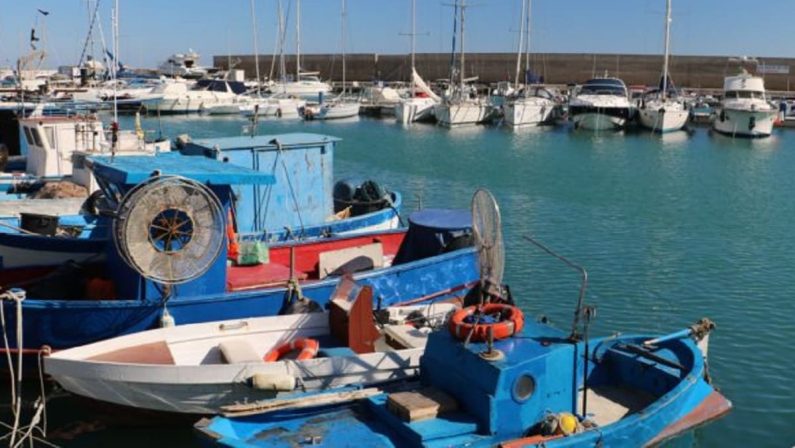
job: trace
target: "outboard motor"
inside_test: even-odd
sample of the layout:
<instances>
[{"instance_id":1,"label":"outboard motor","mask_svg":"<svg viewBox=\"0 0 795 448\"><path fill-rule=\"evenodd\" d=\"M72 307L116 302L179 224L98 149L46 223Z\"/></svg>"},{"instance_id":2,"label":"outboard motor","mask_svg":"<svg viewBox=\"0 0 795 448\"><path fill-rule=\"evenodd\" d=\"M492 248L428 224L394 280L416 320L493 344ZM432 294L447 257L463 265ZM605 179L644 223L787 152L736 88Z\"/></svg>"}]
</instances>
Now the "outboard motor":
<instances>
[{"instance_id":1,"label":"outboard motor","mask_svg":"<svg viewBox=\"0 0 795 448\"><path fill-rule=\"evenodd\" d=\"M336 183L333 190L334 208L335 214L350 207L350 216L357 216L377 211L383 209L389 205L389 192L376 182L372 180L366 180L360 186L355 186L353 182L349 180L341 180Z\"/></svg>"}]
</instances>

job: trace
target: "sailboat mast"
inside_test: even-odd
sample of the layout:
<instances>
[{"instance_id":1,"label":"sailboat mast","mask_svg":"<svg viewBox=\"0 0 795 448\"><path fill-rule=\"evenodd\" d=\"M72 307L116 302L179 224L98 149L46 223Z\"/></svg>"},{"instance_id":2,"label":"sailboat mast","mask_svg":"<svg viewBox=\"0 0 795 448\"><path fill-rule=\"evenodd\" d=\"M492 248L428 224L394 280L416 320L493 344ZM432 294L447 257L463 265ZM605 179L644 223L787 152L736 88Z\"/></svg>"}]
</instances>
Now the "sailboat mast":
<instances>
[{"instance_id":1,"label":"sailboat mast","mask_svg":"<svg viewBox=\"0 0 795 448\"><path fill-rule=\"evenodd\" d=\"M300 21L301 15L300 4L300 0L296 0L296 77L295 81L298 82L300 79Z\"/></svg>"},{"instance_id":2,"label":"sailboat mast","mask_svg":"<svg viewBox=\"0 0 795 448\"><path fill-rule=\"evenodd\" d=\"M518 45L516 65L515 74L515 89L519 89L519 84L521 65L522 53L524 41L524 36L525 12L526 0L521 0L522 3L520 19L520 28Z\"/></svg>"},{"instance_id":3,"label":"sailboat mast","mask_svg":"<svg viewBox=\"0 0 795 448\"><path fill-rule=\"evenodd\" d=\"M526 0L527 5L525 19L526 22L524 38L525 36L525 83L530 70L530 47L531 25L531 0Z\"/></svg>"},{"instance_id":4,"label":"sailboat mast","mask_svg":"<svg viewBox=\"0 0 795 448\"><path fill-rule=\"evenodd\" d=\"M278 25L279 33L278 39L279 49L279 75L283 91L286 91L286 64L284 54L284 49L286 38L285 19L282 7L282 1L278 0L277 3Z\"/></svg>"},{"instance_id":5,"label":"sailboat mast","mask_svg":"<svg viewBox=\"0 0 795 448\"><path fill-rule=\"evenodd\" d=\"M461 0L460 9L460 74L460 87L462 92L463 92L465 76L465 53L464 30L464 20L465 14L464 12L466 7L465 0Z\"/></svg>"},{"instance_id":6,"label":"sailboat mast","mask_svg":"<svg viewBox=\"0 0 795 448\"><path fill-rule=\"evenodd\" d=\"M255 12L255 0L250 0L250 4L252 23L253 41L253 45L255 56L255 71L257 86L257 97L261 96L261 84L260 71L259 58L258 45L257 26Z\"/></svg>"},{"instance_id":7,"label":"sailboat mast","mask_svg":"<svg viewBox=\"0 0 795 448\"><path fill-rule=\"evenodd\" d=\"M411 68L412 72L410 81L411 85L410 95L413 99L416 95L416 89L414 81L414 74L416 71L415 62L416 42L415 44L416 34L416 0L412 0L411 5L412 24L411 37Z\"/></svg>"},{"instance_id":8,"label":"sailboat mast","mask_svg":"<svg viewBox=\"0 0 795 448\"><path fill-rule=\"evenodd\" d=\"M112 68L111 72L113 79L113 91L114 101L113 105L114 125L112 126L118 127L118 105L117 74L119 51L119 44L118 40L119 36L119 0L115 0L114 7L112 13L112 34L113 40L112 44L113 52ZM115 140L113 149L115 150Z\"/></svg>"},{"instance_id":9,"label":"sailboat mast","mask_svg":"<svg viewBox=\"0 0 795 448\"><path fill-rule=\"evenodd\" d=\"M346 0L341 0L341 21L342 19L341 27L342 65L342 96L344 96L346 88L346 54L345 50L346 42Z\"/></svg>"},{"instance_id":10,"label":"sailboat mast","mask_svg":"<svg viewBox=\"0 0 795 448\"><path fill-rule=\"evenodd\" d=\"M664 100L667 96L668 76L669 76L668 72L670 45L670 36L671 14L671 0L667 0L666 5L665 32L663 75L662 97Z\"/></svg>"}]
</instances>

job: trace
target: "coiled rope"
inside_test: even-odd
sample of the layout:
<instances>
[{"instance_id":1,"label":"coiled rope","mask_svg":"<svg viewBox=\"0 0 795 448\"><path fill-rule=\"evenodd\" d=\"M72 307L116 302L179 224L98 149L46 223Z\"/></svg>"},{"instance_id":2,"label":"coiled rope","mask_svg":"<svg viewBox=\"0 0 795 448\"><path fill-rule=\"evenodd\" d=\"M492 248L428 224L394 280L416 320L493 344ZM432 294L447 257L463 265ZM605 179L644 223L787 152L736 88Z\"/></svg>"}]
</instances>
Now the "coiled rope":
<instances>
[{"instance_id":1,"label":"coiled rope","mask_svg":"<svg viewBox=\"0 0 795 448\"><path fill-rule=\"evenodd\" d=\"M0 290L0 329L3 333L3 340L11 386L11 407L13 418L12 426L0 421L0 425L10 430L8 434L1 436L0 441L10 436L9 447L14 448L21 447L26 441L42 443L51 446L56 446L43 439L46 435L47 428L46 407L46 399L43 370L43 356L49 355L51 351L49 347L45 346L37 350L23 349L23 323L22 303L26 297L25 292L20 289ZM34 403L35 411L29 424L24 426L21 424L22 404L22 366L23 354L36 353L38 358L38 370L40 395ZM16 348L11 348L6 330L5 301L14 302L16 311ZM17 356L15 365L13 357L14 352ZM35 436L34 431L38 432L42 438Z\"/></svg>"}]
</instances>

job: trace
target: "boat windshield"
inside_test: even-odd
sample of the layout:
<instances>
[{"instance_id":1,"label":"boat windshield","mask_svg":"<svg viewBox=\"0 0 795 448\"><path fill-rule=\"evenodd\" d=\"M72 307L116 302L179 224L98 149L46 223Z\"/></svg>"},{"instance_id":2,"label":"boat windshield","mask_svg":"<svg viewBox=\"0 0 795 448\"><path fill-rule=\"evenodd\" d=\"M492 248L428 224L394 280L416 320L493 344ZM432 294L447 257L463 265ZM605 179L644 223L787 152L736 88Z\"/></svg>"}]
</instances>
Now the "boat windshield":
<instances>
[{"instance_id":1,"label":"boat windshield","mask_svg":"<svg viewBox=\"0 0 795 448\"><path fill-rule=\"evenodd\" d=\"M626 88L622 81L615 79L604 78L606 79L593 79L588 81L581 87L581 94L602 95L619 95L623 96L626 95Z\"/></svg>"},{"instance_id":2,"label":"boat windshield","mask_svg":"<svg viewBox=\"0 0 795 448\"><path fill-rule=\"evenodd\" d=\"M764 92L758 91L727 91L724 98L731 99L764 99Z\"/></svg>"}]
</instances>

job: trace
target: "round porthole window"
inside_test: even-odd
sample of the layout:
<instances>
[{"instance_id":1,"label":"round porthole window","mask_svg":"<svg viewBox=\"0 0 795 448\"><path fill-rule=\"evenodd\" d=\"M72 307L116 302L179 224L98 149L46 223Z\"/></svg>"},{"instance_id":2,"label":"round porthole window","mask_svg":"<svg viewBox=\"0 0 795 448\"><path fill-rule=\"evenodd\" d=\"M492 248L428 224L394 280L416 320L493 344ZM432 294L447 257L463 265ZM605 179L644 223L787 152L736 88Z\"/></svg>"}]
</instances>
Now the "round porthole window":
<instances>
[{"instance_id":1,"label":"round porthole window","mask_svg":"<svg viewBox=\"0 0 795 448\"><path fill-rule=\"evenodd\" d=\"M532 376L528 374L524 374L519 376L514 383L513 391L513 395L515 400L521 402L528 400L533 394L535 390L535 381Z\"/></svg>"}]
</instances>

